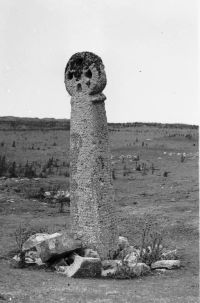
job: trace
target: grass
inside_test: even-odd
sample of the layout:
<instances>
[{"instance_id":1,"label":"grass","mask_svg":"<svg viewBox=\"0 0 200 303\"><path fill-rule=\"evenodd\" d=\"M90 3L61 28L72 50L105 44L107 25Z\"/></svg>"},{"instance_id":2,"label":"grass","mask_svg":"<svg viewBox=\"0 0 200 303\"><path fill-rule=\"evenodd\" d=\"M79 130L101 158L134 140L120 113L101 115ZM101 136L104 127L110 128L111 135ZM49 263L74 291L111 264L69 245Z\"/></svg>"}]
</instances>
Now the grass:
<instances>
[{"instance_id":1,"label":"grass","mask_svg":"<svg viewBox=\"0 0 200 303\"><path fill-rule=\"evenodd\" d=\"M85 279L73 280L45 270L17 269L10 268L8 257L10 252L16 249L15 239L13 233L20 224L29 224L33 226L46 226L50 232L61 230L70 227L70 218L67 208L63 213L59 213L57 204L47 202L36 195L42 187L46 191L55 189L64 190L69 190L69 177L55 172L46 178L35 180L0 179L0 225L1 229L0 240L0 285L0 295L6 298L12 297L12 302L74 302L139 302L160 302L166 303L173 302L198 302L198 167L198 131L194 129L166 129L155 127L138 126L125 128L110 132L111 148L114 175L113 184L115 191L115 201L117 209L119 231L121 235L128 237L130 244L140 247L142 231L146 217L150 217L153 223L157 225L156 232L162 231L164 247L171 249L177 248L180 256L183 267L179 270L174 270L163 273L154 273L150 276L128 280L95 280ZM66 161L65 169L69 160L69 131L0 131L1 141L5 143L0 148L0 155L6 154L8 160L24 164L34 161L43 166L53 155L61 167ZM138 164L146 163L145 173L135 170L135 162L129 155L139 157ZM180 162L182 153L186 153L184 161ZM124 176L124 164L129 172ZM164 172L171 172L165 177L163 176ZM152 162L155 169L152 175ZM15 140L15 147L11 146ZM144 241L144 246L149 243ZM123 163L121 156L124 155ZM187 136L191 134L192 138Z\"/></svg>"}]
</instances>

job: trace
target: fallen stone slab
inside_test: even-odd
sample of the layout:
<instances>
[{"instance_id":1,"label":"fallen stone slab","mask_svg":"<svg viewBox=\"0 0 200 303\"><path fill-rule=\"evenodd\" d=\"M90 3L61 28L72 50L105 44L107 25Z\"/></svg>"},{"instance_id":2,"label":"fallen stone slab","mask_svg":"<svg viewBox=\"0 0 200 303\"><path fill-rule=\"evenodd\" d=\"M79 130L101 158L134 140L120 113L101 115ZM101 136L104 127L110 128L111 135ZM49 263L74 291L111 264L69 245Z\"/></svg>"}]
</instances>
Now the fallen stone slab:
<instances>
[{"instance_id":1,"label":"fallen stone slab","mask_svg":"<svg viewBox=\"0 0 200 303\"><path fill-rule=\"evenodd\" d=\"M76 254L74 257L74 262L69 266L60 266L57 270L57 272L66 275L67 277L80 278L96 278L101 276L101 271L102 267L101 262L99 258L83 257L80 256Z\"/></svg>"},{"instance_id":2,"label":"fallen stone slab","mask_svg":"<svg viewBox=\"0 0 200 303\"><path fill-rule=\"evenodd\" d=\"M39 233L35 234L29 237L24 243L22 247L22 251L24 251L29 250L35 247L42 242L46 240L54 238L63 235L60 233L49 234L47 233Z\"/></svg>"},{"instance_id":3,"label":"fallen stone slab","mask_svg":"<svg viewBox=\"0 0 200 303\"><path fill-rule=\"evenodd\" d=\"M26 251L35 248L38 253L38 256L41 258L42 262L47 262L47 261L63 257L64 255L74 251L82 248L82 244L80 240L76 239L74 239L72 235L65 233L55 233L53 234L37 234L33 236L32 236L25 242L23 246L23 250Z\"/></svg>"},{"instance_id":4,"label":"fallen stone slab","mask_svg":"<svg viewBox=\"0 0 200 303\"><path fill-rule=\"evenodd\" d=\"M161 261L157 261L151 264L151 269L173 269L180 268L180 260L159 260Z\"/></svg>"}]
</instances>

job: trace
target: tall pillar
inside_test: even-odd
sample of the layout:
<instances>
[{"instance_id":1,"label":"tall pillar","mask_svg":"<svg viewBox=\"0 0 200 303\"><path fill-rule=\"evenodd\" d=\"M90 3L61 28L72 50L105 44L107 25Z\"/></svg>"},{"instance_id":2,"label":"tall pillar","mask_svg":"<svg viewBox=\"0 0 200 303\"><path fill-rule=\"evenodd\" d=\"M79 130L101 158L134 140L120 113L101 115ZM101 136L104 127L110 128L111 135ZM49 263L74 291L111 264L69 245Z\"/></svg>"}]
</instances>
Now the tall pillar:
<instances>
[{"instance_id":1,"label":"tall pillar","mask_svg":"<svg viewBox=\"0 0 200 303\"><path fill-rule=\"evenodd\" d=\"M70 143L70 167L71 171L70 180L70 211L72 223L72 231L82 236L83 244L98 251L102 259L111 258L116 250L118 236L116 216L114 204L114 194L111 177L111 165L107 121L104 102L106 98L102 93L106 85L106 76L101 58L94 54L89 52L81 52L73 55L68 62L65 71L65 82L66 88L71 97Z\"/></svg>"}]
</instances>

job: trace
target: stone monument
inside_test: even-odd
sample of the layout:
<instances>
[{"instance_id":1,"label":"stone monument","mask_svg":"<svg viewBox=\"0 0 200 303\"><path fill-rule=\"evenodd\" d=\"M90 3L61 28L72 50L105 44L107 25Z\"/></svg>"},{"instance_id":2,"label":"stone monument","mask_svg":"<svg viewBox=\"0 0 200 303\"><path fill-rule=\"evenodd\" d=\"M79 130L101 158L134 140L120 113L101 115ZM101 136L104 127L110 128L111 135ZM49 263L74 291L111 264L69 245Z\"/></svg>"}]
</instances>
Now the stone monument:
<instances>
[{"instance_id":1,"label":"stone monument","mask_svg":"<svg viewBox=\"0 0 200 303\"><path fill-rule=\"evenodd\" d=\"M84 245L97 250L102 259L112 258L117 247L118 235L116 216L114 204L114 193L112 185L111 172L111 165L109 145L107 121L104 102L106 98L102 92L106 85L106 76L101 58L90 52L81 52L73 55L68 62L65 71L65 82L66 88L71 97L70 143L70 212L72 223L72 231L79 235Z\"/></svg>"}]
</instances>

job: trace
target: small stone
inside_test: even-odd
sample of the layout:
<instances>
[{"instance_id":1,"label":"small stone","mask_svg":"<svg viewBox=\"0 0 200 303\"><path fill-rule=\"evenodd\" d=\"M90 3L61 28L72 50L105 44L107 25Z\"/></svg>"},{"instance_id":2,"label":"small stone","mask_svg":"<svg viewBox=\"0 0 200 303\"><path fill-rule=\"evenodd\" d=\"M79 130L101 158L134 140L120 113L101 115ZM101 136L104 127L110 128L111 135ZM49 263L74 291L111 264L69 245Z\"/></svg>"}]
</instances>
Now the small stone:
<instances>
[{"instance_id":1,"label":"small stone","mask_svg":"<svg viewBox=\"0 0 200 303\"><path fill-rule=\"evenodd\" d=\"M138 261L139 257L139 255L137 251L133 251L129 254L125 256L127 257L124 258L125 263L126 261L128 265L131 266L135 265Z\"/></svg>"},{"instance_id":2,"label":"small stone","mask_svg":"<svg viewBox=\"0 0 200 303\"><path fill-rule=\"evenodd\" d=\"M161 258L163 260L176 260L177 258L177 249L170 251L166 251L162 253Z\"/></svg>"},{"instance_id":3,"label":"small stone","mask_svg":"<svg viewBox=\"0 0 200 303\"><path fill-rule=\"evenodd\" d=\"M29 250L31 251L27 251L25 254L25 263L30 264L35 264L39 265L39 266L44 264L41 259L38 252L37 251Z\"/></svg>"},{"instance_id":4,"label":"small stone","mask_svg":"<svg viewBox=\"0 0 200 303\"><path fill-rule=\"evenodd\" d=\"M151 269L157 269L161 268L170 269L175 269L180 267L180 260L159 260L161 261L157 261L151 264Z\"/></svg>"},{"instance_id":5,"label":"small stone","mask_svg":"<svg viewBox=\"0 0 200 303\"><path fill-rule=\"evenodd\" d=\"M91 249L88 248L84 250L84 257L99 258L100 258L100 257L97 251L95 251Z\"/></svg>"},{"instance_id":6,"label":"small stone","mask_svg":"<svg viewBox=\"0 0 200 303\"><path fill-rule=\"evenodd\" d=\"M76 254L74 258L74 262L69 266L61 266L61 268L59 267L57 271L67 276L67 277L80 278L93 278L100 277L102 268L100 259L95 258L83 257L80 256Z\"/></svg>"},{"instance_id":7,"label":"small stone","mask_svg":"<svg viewBox=\"0 0 200 303\"><path fill-rule=\"evenodd\" d=\"M56 269L60 267L67 266L67 264L65 260L63 259L65 258L63 258L55 260L51 266L55 268Z\"/></svg>"}]
</instances>

